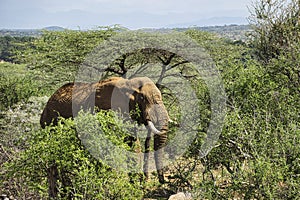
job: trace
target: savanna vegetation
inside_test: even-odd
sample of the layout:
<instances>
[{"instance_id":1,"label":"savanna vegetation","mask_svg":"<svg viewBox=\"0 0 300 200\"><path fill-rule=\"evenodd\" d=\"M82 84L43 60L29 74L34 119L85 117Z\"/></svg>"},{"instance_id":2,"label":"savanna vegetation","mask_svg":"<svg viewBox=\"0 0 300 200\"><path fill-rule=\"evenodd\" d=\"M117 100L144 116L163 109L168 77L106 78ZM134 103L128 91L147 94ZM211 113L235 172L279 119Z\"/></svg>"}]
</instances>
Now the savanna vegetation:
<instances>
[{"instance_id":1,"label":"savanna vegetation","mask_svg":"<svg viewBox=\"0 0 300 200\"><path fill-rule=\"evenodd\" d=\"M135 68L141 69L149 63L156 63L164 73L170 67L191 83L199 100L200 115L196 138L185 154L165 169L167 182L160 185L155 175L147 182L140 181L140 175L129 175L111 168L93 157L81 143L74 128L74 120L62 119L58 126L41 129L39 123L40 114L49 96L60 86L67 82L75 80L76 73L89 53L100 44L125 30L115 27L101 28L89 31L76 31L68 30L59 32L45 31L40 37L23 41L15 41L15 45L23 48L13 48L10 52L14 63L0 63L0 125L0 193L20 199L47 199L49 181L47 177L47 170L54 162L58 168L57 175L59 180L58 195L59 199L138 199L149 198L166 199L169 195L180 191L189 192L194 199L295 199L299 197L300 185L300 97L300 35L300 6L298 1L271 0L270 1L259 0L253 4L250 20L253 30L245 42L221 38L211 33L194 30L188 30L183 33L198 43L211 57L220 73L226 94L226 116L220 138L210 153L203 158L199 158L199 151L211 117L209 93L201 77L196 76L190 63L174 53L160 49L140 49L128 54L124 54L104 69L105 76L124 75L128 71ZM93 121L99 122L103 128L106 137L115 144L125 149L130 147L122 142L126 136L125 123L116 119L114 112L99 112L96 116L82 113L81 120L94 132L98 131L93 125ZM171 118L180 119L178 107L171 91L159 84ZM170 139L176 131L176 125L170 125Z\"/></svg>"}]
</instances>

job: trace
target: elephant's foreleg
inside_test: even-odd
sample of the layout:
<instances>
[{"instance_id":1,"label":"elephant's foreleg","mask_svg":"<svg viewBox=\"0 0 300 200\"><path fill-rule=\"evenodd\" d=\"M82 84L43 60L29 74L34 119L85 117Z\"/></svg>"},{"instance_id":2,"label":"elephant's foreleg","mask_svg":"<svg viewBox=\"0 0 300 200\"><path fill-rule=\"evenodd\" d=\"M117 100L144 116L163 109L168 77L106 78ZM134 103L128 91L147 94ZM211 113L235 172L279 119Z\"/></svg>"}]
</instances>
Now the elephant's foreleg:
<instances>
[{"instance_id":1,"label":"elephant's foreleg","mask_svg":"<svg viewBox=\"0 0 300 200\"><path fill-rule=\"evenodd\" d=\"M151 132L149 129L148 132L147 137L145 141L145 146L144 161L143 169L146 180L147 178L148 180L149 174L148 170L149 166L149 160L150 146L151 136Z\"/></svg>"},{"instance_id":2,"label":"elephant's foreleg","mask_svg":"<svg viewBox=\"0 0 300 200\"><path fill-rule=\"evenodd\" d=\"M160 183L164 183L163 163L163 148L166 142L167 138L167 134L163 134L159 135L155 135L154 138L154 151L155 149L154 155L156 166L157 171L159 180Z\"/></svg>"}]
</instances>

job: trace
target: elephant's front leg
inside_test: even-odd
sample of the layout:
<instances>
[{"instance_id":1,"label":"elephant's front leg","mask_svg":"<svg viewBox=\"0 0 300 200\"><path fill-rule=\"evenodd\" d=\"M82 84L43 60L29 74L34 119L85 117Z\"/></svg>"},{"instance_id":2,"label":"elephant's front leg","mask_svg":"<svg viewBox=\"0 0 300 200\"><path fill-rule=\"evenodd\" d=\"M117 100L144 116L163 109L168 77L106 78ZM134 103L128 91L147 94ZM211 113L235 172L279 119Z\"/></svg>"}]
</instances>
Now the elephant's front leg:
<instances>
[{"instance_id":1,"label":"elephant's front leg","mask_svg":"<svg viewBox=\"0 0 300 200\"><path fill-rule=\"evenodd\" d=\"M163 161L163 156L164 158L163 152L163 148L166 142L167 138L167 134L166 133L159 135L155 135L154 138L154 155L156 166L157 172L158 174L159 182L163 184L164 182Z\"/></svg>"},{"instance_id":2,"label":"elephant's front leg","mask_svg":"<svg viewBox=\"0 0 300 200\"><path fill-rule=\"evenodd\" d=\"M151 136L151 132L149 129L148 132L145 142L145 146L144 161L143 169L146 180L149 178L149 171L148 173L149 166L149 162L150 146Z\"/></svg>"}]
</instances>

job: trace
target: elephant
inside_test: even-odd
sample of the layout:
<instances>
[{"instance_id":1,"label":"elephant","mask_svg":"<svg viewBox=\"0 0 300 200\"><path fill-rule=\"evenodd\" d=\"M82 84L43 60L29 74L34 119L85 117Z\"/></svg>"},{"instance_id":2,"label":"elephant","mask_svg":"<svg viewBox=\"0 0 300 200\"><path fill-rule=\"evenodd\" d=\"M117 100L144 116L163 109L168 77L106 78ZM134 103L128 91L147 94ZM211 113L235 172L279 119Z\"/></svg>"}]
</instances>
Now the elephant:
<instances>
[{"instance_id":1,"label":"elephant","mask_svg":"<svg viewBox=\"0 0 300 200\"><path fill-rule=\"evenodd\" d=\"M119 77L112 77L107 79L92 83L88 83L78 82L68 83L59 88L49 99L42 113L40 120L40 125L44 128L52 123L57 125L58 117L71 118L76 116L81 109L87 109L118 110L129 116L139 124L143 124L147 127L148 133L145 142L144 164L143 168L146 178L148 178L148 160L150 145L151 134L154 134L154 156L159 182L164 184L163 163L163 148L165 145L167 140L168 124L170 120L168 113L163 102L161 93L152 80L147 77L136 77L131 79L127 79ZM135 110L138 106L140 114L133 114L136 112L130 112Z\"/></svg>"}]
</instances>

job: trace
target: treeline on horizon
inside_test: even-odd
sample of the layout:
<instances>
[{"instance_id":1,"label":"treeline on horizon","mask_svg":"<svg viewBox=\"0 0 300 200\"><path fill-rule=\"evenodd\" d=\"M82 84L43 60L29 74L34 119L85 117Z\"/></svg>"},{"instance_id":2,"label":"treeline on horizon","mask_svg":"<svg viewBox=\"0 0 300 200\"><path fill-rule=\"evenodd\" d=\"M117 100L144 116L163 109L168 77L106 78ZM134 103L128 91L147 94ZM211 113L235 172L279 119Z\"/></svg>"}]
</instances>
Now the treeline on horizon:
<instances>
[{"instance_id":1,"label":"treeline on horizon","mask_svg":"<svg viewBox=\"0 0 300 200\"><path fill-rule=\"evenodd\" d=\"M28 42L33 40L37 37L42 37L43 32L50 31L66 31L68 30L61 27L47 27L43 29L13 29L15 30L8 29L4 29L0 30L0 60L8 62L14 62L14 52L22 47L21 43ZM218 34L225 38L237 41L243 41L247 40L247 35L251 30L250 25L239 25L231 24L233 25L215 26L198 27L184 28L171 28L173 29L168 28L148 29L143 29L144 31L159 32L164 32L168 31L173 30L181 32L184 32L188 30L197 30L210 32ZM126 27L122 29L127 30ZM111 26L116 28L117 26ZM79 29L74 31L80 31Z\"/></svg>"}]
</instances>

